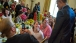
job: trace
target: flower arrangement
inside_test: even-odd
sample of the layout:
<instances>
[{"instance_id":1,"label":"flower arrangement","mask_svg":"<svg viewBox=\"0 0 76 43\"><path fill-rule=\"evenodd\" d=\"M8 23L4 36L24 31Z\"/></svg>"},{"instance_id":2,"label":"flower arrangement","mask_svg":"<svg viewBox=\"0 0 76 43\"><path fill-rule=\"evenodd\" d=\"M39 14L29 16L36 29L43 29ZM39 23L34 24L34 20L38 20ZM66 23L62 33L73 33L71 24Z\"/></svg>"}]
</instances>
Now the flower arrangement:
<instances>
[{"instance_id":1,"label":"flower arrangement","mask_svg":"<svg viewBox=\"0 0 76 43\"><path fill-rule=\"evenodd\" d=\"M29 19L24 23L27 25L31 25L35 22L34 21L33 19Z\"/></svg>"},{"instance_id":2,"label":"flower arrangement","mask_svg":"<svg viewBox=\"0 0 76 43\"><path fill-rule=\"evenodd\" d=\"M17 23L15 24L16 28L19 28L21 24L19 23Z\"/></svg>"},{"instance_id":3,"label":"flower arrangement","mask_svg":"<svg viewBox=\"0 0 76 43\"><path fill-rule=\"evenodd\" d=\"M25 23L25 25L31 25L35 22L34 21L33 19L29 19L23 23ZM19 28L21 25L21 23L15 23L16 28Z\"/></svg>"}]
</instances>

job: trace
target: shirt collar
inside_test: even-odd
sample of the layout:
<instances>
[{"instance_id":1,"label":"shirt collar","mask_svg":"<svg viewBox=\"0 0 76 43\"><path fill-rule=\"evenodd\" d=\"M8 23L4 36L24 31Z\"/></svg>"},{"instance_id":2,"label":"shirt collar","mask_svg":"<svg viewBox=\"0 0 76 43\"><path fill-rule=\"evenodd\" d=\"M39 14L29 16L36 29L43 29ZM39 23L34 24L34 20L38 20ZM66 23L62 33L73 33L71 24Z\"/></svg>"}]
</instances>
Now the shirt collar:
<instances>
[{"instance_id":1,"label":"shirt collar","mask_svg":"<svg viewBox=\"0 0 76 43\"><path fill-rule=\"evenodd\" d=\"M62 9L66 6L69 4L66 4L66 5L62 7Z\"/></svg>"}]
</instances>

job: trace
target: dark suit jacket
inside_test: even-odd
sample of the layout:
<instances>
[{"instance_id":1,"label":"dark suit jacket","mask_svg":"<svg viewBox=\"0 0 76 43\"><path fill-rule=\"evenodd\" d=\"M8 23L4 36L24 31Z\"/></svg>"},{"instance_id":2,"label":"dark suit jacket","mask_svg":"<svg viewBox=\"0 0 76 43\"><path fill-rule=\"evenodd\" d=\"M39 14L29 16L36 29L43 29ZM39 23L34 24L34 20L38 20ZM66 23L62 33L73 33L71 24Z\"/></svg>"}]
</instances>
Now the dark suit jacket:
<instances>
[{"instance_id":1,"label":"dark suit jacket","mask_svg":"<svg viewBox=\"0 0 76 43\"><path fill-rule=\"evenodd\" d=\"M20 12L21 6L19 3L17 6L16 4L15 13L16 11L15 17L19 16L18 15L19 10Z\"/></svg>"},{"instance_id":2,"label":"dark suit jacket","mask_svg":"<svg viewBox=\"0 0 76 43\"><path fill-rule=\"evenodd\" d=\"M58 11L55 25L52 33L48 41L48 43L70 43L70 37L73 24L75 19L75 15L73 10L67 5L65 6L60 10Z\"/></svg>"},{"instance_id":3,"label":"dark suit jacket","mask_svg":"<svg viewBox=\"0 0 76 43\"><path fill-rule=\"evenodd\" d=\"M31 13L28 18L29 19L33 19L34 16L33 13Z\"/></svg>"},{"instance_id":4,"label":"dark suit jacket","mask_svg":"<svg viewBox=\"0 0 76 43\"><path fill-rule=\"evenodd\" d=\"M36 39L32 36L31 36L28 34L18 34L20 35L16 35L11 38L7 39L8 40L4 43L40 43L36 40L38 39Z\"/></svg>"}]
</instances>

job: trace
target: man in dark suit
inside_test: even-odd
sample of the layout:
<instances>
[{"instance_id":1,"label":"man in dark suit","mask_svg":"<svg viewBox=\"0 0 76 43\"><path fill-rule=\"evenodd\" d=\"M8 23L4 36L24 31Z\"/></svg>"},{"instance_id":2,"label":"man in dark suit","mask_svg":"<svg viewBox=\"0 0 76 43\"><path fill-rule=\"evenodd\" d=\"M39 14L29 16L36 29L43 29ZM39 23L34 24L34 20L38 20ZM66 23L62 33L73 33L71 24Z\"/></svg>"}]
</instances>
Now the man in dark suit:
<instances>
[{"instance_id":1,"label":"man in dark suit","mask_svg":"<svg viewBox=\"0 0 76 43\"><path fill-rule=\"evenodd\" d=\"M72 27L74 23L75 17L74 11L66 4L67 2L67 0L57 0L57 5L59 9L59 11L58 11L56 20L54 28L50 37L48 41L48 43L70 43L70 39Z\"/></svg>"}]
</instances>

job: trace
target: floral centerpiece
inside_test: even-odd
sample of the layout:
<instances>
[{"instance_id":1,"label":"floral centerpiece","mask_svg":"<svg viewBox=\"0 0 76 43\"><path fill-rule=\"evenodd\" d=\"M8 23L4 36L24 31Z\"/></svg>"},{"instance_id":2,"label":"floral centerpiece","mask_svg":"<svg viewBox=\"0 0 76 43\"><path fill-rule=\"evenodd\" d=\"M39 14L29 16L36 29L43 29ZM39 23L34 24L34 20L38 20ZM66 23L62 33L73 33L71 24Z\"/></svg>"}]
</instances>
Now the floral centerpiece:
<instances>
[{"instance_id":1,"label":"floral centerpiece","mask_svg":"<svg viewBox=\"0 0 76 43\"><path fill-rule=\"evenodd\" d=\"M19 23L17 23L15 24L16 28L19 28L21 24Z\"/></svg>"},{"instance_id":2,"label":"floral centerpiece","mask_svg":"<svg viewBox=\"0 0 76 43\"><path fill-rule=\"evenodd\" d=\"M27 25L31 25L35 22L34 21L33 19L29 19L24 23Z\"/></svg>"}]
</instances>

